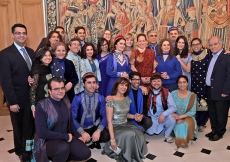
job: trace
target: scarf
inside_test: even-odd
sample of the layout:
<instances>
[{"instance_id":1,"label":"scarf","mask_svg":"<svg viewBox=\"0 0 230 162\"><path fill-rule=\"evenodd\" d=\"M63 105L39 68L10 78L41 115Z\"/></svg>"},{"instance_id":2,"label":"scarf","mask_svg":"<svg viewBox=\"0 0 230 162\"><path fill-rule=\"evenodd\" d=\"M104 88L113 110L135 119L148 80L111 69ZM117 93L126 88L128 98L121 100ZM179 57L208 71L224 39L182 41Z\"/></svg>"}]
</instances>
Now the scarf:
<instances>
[{"instance_id":1,"label":"scarf","mask_svg":"<svg viewBox=\"0 0 230 162\"><path fill-rule=\"evenodd\" d=\"M143 112L143 97L142 92L140 88L138 88L137 97L137 106L135 103L133 92L131 87L130 89L129 94L129 96L132 102L130 104L130 109L129 113L132 114L137 114L135 113L142 114ZM140 127L134 119L130 119L131 122L140 129L139 127Z\"/></svg>"},{"instance_id":2,"label":"scarf","mask_svg":"<svg viewBox=\"0 0 230 162\"><path fill-rule=\"evenodd\" d=\"M125 59L125 57L123 53L122 52L122 51L115 50L114 54L117 60L117 62L118 62L122 65L124 65Z\"/></svg>"},{"instance_id":3,"label":"scarf","mask_svg":"<svg viewBox=\"0 0 230 162\"><path fill-rule=\"evenodd\" d=\"M40 63L35 63L32 67L31 72L30 72L32 76L35 74L49 74L50 72L50 66L47 66Z\"/></svg>"},{"instance_id":4,"label":"scarf","mask_svg":"<svg viewBox=\"0 0 230 162\"><path fill-rule=\"evenodd\" d=\"M202 50L201 50L197 52L192 52L194 53L192 54L199 55L204 51Z\"/></svg>"},{"instance_id":5,"label":"scarf","mask_svg":"<svg viewBox=\"0 0 230 162\"><path fill-rule=\"evenodd\" d=\"M166 110L168 109L167 101L169 90L165 88L162 87L160 91L156 94L154 94L153 89L150 89L149 91L147 103L147 109L149 109L151 107L153 109L153 113L155 114L157 110L156 105L156 97L159 95L161 95L161 98L163 109Z\"/></svg>"},{"instance_id":6,"label":"scarf","mask_svg":"<svg viewBox=\"0 0 230 162\"><path fill-rule=\"evenodd\" d=\"M60 59L59 59L55 57L54 59L53 57L53 61L50 68L51 68L51 72L53 77L59 77L63 79L65 82L64 71L64 70L62 66L61 67L61 62L64 62L66 58Z\"/></svg>"}]
</instances>

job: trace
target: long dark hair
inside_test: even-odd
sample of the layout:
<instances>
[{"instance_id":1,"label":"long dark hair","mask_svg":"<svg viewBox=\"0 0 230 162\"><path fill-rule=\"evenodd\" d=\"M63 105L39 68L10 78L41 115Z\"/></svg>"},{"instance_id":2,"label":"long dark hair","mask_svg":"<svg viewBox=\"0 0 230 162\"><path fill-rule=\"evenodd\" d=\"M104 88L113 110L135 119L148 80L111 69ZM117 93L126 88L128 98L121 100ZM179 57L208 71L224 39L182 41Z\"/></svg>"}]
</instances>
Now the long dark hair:
<instances>
[{"instance_id":1,"label":"long dark hair","mask_svg":"<svg viewBox=\"0 0 230 162\"><path fill-rule=\"evenodd\" d=\"M101 48L105 41L108 45L108 53L110 50L110 46L108 41L104 38L99 38L98 41L97 47L97 51L99 55L102 53L102 49Z\"/></svg>"},{"instance_id":2,"label":"long dark hair","mask_svg":"<svg viewBox=\"0 0 230 162\"><path fill-rule=\"evenodd\" d=\"M93 52L92 59L95 59L96 57L96 51L94 45L92 43L86 42L82 48L81 51L81 58L86 59L87 57L86 53L86 49L89 45L90 46L93 48Z\"/></svg>"},{"instance_id":3,"label":"long dark hair","mask_svg":"<svg viewBox=\"0 0 230 162\"><path fill-rule=\"evenodd\" d=\"M163 56L163 52L161 48L164 41L165 43L165 41L169 42L170 46L169 57L171 60L174 56L174 52L175 54L174 48L170 39L166 38L162 39L161 38L159 45L158 54L159 56Z\"/></svg>"},{"instance_id":4,"label":"long dark hair","mask_svg":"<svg viewBox=\"0 0 230 162\"><path fill-rule=\"evenodd\" d=\"M180 54L181 58L187 58L188 56L189 48L187 38L184 36L180 36L176 39L175 46L175 55L176 55ZM185 45L181 52L181 54L178 47L177 46L178 43L180 39L183 39L184 41L184 45Z\"/></svg>"},{"instance_id":5,"label":"long dark hair","mask_svg":"<svg viewBox=\"0 0 230 162\"><path fill-rule=\"evenodd\" d=\"M124 97L126 97L129 93L130 83L129 85L129 80L123 77L119 77L121 78L118 78L114 84L114 85L112 89L111 95L116 95L117 93L118 85L121 84L126 84L127 85L127 89L125 93L124 92Z\"/></svg>"},{"instance_id":6,"label":"long dark hair","mask_svg":"<svg viewBox=\"0 0 230 162\"><path fill-rule=\"evenodd\" d=\"M52 31L50 32L49 32L46 38L45 47L47 48L51 47L50 41L49 40L52 36L54 33L58 34L59 40L61 42L62 42L62 38L60 34L59 34L60 33L56 31Z\"/></svg>"}]
</instances>

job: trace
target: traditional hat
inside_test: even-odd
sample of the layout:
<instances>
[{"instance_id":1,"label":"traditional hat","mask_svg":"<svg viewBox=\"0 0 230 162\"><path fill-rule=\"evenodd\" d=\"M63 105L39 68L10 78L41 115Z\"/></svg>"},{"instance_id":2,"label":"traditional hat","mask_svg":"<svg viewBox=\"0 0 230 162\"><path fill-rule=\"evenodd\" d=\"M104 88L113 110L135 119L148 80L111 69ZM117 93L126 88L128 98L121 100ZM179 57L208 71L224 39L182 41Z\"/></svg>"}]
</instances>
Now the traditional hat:
<instances>
[{"instance_id":1,"label":"traditional hat","mask_svg":"<svg viewBox=\"0 0 230 162\"><path fill-rule=\"evenodd\" d=\"M114 38L114 42L119 39L123 38L124 40L124 36L120 35L118 35Z\"/></svg>"},{"instance_id":2,"label":"traditional hat","mask_svg":"<svg viewBox=\"0 0 230 162\"><path fill-rule=\"evenodd\" d=\"M172 26L168 29L168 33L173 30L177 30L178 32L178 27L176 26Z\"/></svg>"},{"instance_id":3,"label":"traditional hat","mask_svg":"<svg viewBox=\"0 0 230 162\"><path fill-rule=\"evenodd\" d=\"M95 74L91 72L88 72L84 74L82 78L83 80L88 76L92 76L96 77Z\"/></svg>"}]
</instances>

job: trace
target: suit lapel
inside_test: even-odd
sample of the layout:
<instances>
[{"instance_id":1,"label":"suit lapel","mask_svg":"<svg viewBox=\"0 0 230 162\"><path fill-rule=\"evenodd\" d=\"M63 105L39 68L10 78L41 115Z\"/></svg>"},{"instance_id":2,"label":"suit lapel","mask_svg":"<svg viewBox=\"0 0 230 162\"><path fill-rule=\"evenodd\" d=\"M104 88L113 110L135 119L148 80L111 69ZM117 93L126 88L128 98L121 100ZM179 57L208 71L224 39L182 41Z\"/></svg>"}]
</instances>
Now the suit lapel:
<instances>
[{"instance_id":1,"label":"suit lapel","mask_svg":"<svg viewBox=\"0 0 230 162\"><path fill-rule=\"evenodd\" d=\"M26 62L21 54L15 46L13 43L12 48L13 52L15 56L16 57L17 57L20 62L29 70Z\"/></svg>"}]
</instances>

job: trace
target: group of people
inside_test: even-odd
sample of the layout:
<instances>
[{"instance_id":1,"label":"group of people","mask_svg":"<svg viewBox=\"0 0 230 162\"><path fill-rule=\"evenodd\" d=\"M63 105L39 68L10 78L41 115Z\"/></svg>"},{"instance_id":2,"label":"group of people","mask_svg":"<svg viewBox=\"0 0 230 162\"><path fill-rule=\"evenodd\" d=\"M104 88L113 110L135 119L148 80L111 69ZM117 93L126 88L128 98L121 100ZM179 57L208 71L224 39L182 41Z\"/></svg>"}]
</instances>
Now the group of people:
<instances>
[{"instance_id":1,"label":"group of people","mask_svg":"<svg viewBox=\"0 0 230 162\"><path fill-rule=\"evenodd\" d=\"M209 39L209 49L203 48L201 39L195 38L190 42L191 51L186 36L179 36L178 28L173 26L168 29L169 38L165 38L157 42L157 31L153 30L148 31L146 35L142 33L138 34L136 40L130 32L124 36L120 35L116 36L113 41L111 31L105 29L96 47L91 43L85 41L85 28L80 26L75 28L75 37L65 44L64 29L59 26L49 33L47 37L43 38L36 52L25 46L27 30L24 24L14 24L12 30L13 44L0 52L0 84L3 90L10 113L14 136L15 152L21 161L29 161L34 158L38 161L47 161L61 162L69 160L84 161L90 158L91 154L90 148L96 148L101 149L100 142L105 143L102 153L118 161L142 161L148 150L145 140L144 133L150 135L164 133L165 141L169 143L175 142L178 147L187 147L190 140L196 137L196 131L203 132L210 117L212 131L205 135L211 141L216 141L222 138L225 133L230 102L230 55L223 48L223 41L218 37L214 36ZM91 142L90 147L85 144Z\"/></svg>"}]
</instances>

